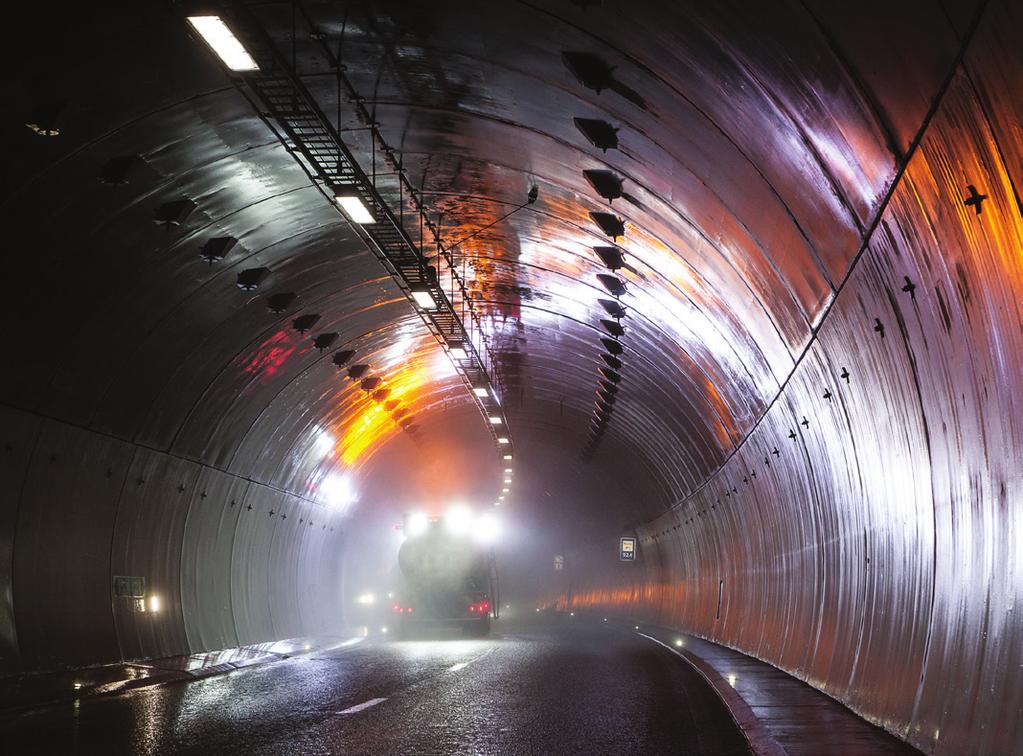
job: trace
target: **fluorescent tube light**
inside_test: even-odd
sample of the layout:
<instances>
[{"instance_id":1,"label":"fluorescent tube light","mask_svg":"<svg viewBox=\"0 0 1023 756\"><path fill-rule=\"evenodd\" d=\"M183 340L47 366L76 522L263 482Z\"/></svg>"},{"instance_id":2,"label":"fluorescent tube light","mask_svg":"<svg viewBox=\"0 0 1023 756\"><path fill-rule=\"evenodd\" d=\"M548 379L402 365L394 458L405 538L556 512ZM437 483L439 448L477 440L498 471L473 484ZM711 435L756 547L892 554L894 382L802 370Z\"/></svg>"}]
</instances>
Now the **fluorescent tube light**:
<instances>
[{"instance_id":1,"label":"fluorescent tube light","mask_svg":"<svg viewBox=\"0 0 1023 756\"><path fill-rule=\"evenodd\" d=\"M447 344L449 351L452 357L458 360L465 360L469 357L461 341L448 341Z\"/></svg>"},{"instance_id":2,"label":"fluorescent tube light","mask_svg":"<svg viewBox=\"0 0 1023 756\"><path fill-rule=\"evenodd\" d=\"M352 186L340 186L334 188L334 200L351 221L360 224L372 224L376 222L375 218L370 209L366 205L357 189Z\"/></svg>"},{"instance_id":3,"label":"fluorescent tube light","mask_svg":"<svg viewBox=\"0 0 1023 756\"><path fill-rule=\"evenodd\" d=\"M191 16L186 19L214 52L230 70L238 72L255 71L260 69L254 60L220 17L215 15Z\"/></svg>"},{"instance_id":4,"label":"fluorescent tube light","mask_svg":"<svg viewBox=\"0 0 1023 756\"><path fill-rule=\"evenodd\" d=\"M411 294L416 303L422 308L432 310L437 309L438 305L429 290L424 286L420 286L411 288Z\"/></svg>"}]
</instances>

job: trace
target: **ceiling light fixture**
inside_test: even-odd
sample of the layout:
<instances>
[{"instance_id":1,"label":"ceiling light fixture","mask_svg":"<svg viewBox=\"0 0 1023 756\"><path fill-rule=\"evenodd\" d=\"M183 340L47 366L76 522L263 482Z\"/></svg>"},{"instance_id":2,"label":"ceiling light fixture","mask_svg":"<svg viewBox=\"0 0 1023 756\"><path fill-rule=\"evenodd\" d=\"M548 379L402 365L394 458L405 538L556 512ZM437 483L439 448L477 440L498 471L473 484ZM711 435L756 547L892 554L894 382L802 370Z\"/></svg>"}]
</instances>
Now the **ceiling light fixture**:
<instances>
[{"instance_id":1,"label":"ceiling light fixture","mask_svg":"<svg viewBox=\"0 0 1023 756\"><path fill-rule=\"evenodd\" d=\"M468 354L465 349L463 341L452 340L447 341L447 345L450 355L457 360L464 360L468 359Z\"/></svg>"},{"instance_id":2,"label":"ceiling light fixture","mask_svg":"<svg viewBox=\"0 0 1023 756\"><path fill-rule=\"evenodd\" d=\"M374 224L376 220L371 210L365 203L357 187L353 185L338 185L333 187L334 201L352 222L360 224Z\"/></svg>"},{"instance_id":3,"label":"ceiling light fixture","mask_svg":"<svg viewBox=\"0 0 1023 756\"><path fill-rule=\"evenodd\" d=\"M499 425L503 423L503 419L499 416L493 415L488 417L491 424L495 425Z\"/></svg>"},{"instance_id":4,"label":"ceiling light fixture","mask_svg":"<svg viewBox=\"0 0 1023 756\"><path fill-rule=\"evenodd\" d=\"M230 70L238 72L257 71L259 67L237 38L220 17L215 15L191 16L186 19L214 52Z\"/></svg>"},{"instance_id":5,"label":"ceiling light fixture","mask_svg":"<svg viewBox=\"0 0 1023 756\"><path fill-rule=\"evenodd\" d=\"M426 285L418 285L412 287L410 291L413 298L417 305L424 309L431 310L437 309L438 305L432 294Z\"/></svg>"},{"instance_id":6,"label":"ceiling light fixture","mask_svg":"<svg viewBox=\"0 0 1023 756\"><path fill-rule=\"evenodd\" d=\"M499 437L498 439L498 443L503 445L506 444L510 443L509 439L506 437Z\"/></svg>"}]
</instances>

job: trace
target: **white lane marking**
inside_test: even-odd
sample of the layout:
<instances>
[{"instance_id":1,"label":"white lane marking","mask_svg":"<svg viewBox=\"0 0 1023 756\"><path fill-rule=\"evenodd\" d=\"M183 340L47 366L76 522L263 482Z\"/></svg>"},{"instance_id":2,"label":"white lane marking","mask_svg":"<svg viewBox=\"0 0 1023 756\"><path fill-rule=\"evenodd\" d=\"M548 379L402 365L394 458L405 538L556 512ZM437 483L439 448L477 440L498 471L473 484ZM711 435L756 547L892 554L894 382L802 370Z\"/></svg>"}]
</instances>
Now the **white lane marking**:
<instances>
[{"instance_id":1,"label":"white lane marking","mask_svg":"<svg viewBox=\"0 0 1023 756\"><path fill-rule=\"evenodd\" d=\"M340 714L353 714L361 711L381 703L387 700L386 698L374 698L360 704L348 708L337 713Z\"/></svg>"},{"instance_id":2,"label":"white lane marking","mask_svg":"<svg viewBox=\"0 0 1023 756\"><path fill-rule=\"evenodd\" d=\"M478 656L466 662L458 663L450 667L448 671L453 672L460 671L469 665L484 658L495 650L491 648Z\"/></svg>"}]
</instances>

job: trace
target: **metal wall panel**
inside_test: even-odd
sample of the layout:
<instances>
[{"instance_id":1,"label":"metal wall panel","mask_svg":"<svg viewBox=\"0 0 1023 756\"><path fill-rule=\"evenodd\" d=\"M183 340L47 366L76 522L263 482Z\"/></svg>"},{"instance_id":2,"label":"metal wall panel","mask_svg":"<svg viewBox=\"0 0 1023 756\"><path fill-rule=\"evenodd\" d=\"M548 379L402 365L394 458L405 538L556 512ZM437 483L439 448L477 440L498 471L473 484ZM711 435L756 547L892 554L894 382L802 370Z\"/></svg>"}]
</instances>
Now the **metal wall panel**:
<instances>
[{"instance_id":1,"label":"metal wall panel","mask_svg":"<svg viewBox=\"0 0 1023 756\"><path fill-rule=\"evenodd\" d=\"M581 174L596 167L620 173L630 197L613 205L627 222L627 370L614 422L589 477L597 490L610 476L632 489L629 504L573 505L555 514L569 533L597 533L683 502L642 529L641 561L627 567L577 549L566 570L577 579L566 604L626 611L712 637L785 667L929 752L1020 750L1020 526L1020 186L1023 181L1019 4L991 2L961 69L904 175L899 162L948 75L978 5L971 1L864 5L715 3L545 4L371 4L384 23L348 23L346 70L357 88L383 104L382 127L457 238L495 219L493 207L514 206L535 182L543 199L474 242L472 284L499 361L517 447L549 450L557 468L579 447L592 397L599 314L591 210L606 209ZM12 538L0 539L0 578L11 584L21 653L29 666L162 653L270 639L330 625L339 615L340 530L323 530L310 481L330 465L317 455L318 430L347 431L369 401L289 327L294 315L314 308L371 362L395 350L429 373L422 328L403 342L410 309L271 134L165 9L146 6L134 20L90 14L73 42L128 39L74 59L88 84L61 140L13 141L7 217L32 232L17 268L5 305L32 325L9 334L18 369L0 372L0 400L139 443L139 448L49 421L42 439L59 450L13 458L3 474L1 523L18 516ZM121 571L146 575L166 602L158 618L109 608L109 577ZM327 71L320 42L291 36L289 7L261 4L269 34L308 71ZM468 403L457 381L439 379L417 392L416 411L447 422ZM564 63L568 51L588 52L621 78L611 89L587 86ZM126 186L87 190L108 157L135 154L145 163ZM620 131L620 149L593 151L571 123L577 116L599 117ZM153 225L154 210L182 195L197 201L196 213L178 228ZM214 266L198 262L201 242L227 232L240 239L236 255ZM35 420L5 416L17 455L35 443ZM249 265L270 266L268 286L240 293L234 276ZM286 289L298 294L296 312L270 314L264 295ZM335 81L315 75L308 84L326 112L334 112ZM360 158L368 157L362 127L346 106L344 127ZM969 184L988 196L981 215L962 204ZM337 28L339 7L320 3L309 10ZM69 616L91 629L65 645ZM96 481L96 461L104 454L118 463ZM831 305L865 239L870 245ZM6 649L16 635L0 615Z\"/></svg>"},{"instance_id":2,"label":"metal wall panel","mask_svg":"<svg viewBox=\"0 0 1023 756\"><path fill-rule=\"evenodd\" d=\"M37 442L42 422L40 418L0 406L0 495L0 675L12 674L20 668L21 662L18 644L13 584L14 544L17 531L18 512L31 458Z\"/></svg>"},{"instance_id":3,"label":"metal wall panel","mask_svg":"<svg viewBox=\"0 0 1023 756\"><path fill-rule=\"evenodd\" d=\"M182 548L189 498L195 490L199 467L193 463L146 449L139 449L135 455L118 505L111 546L111 574L145 576L147 596L156 596L160 603L160 611L153 612L147 602L146 611L137 611L132 602L117 598L114 604L121 658L129 659L165 656L188 652L180 582Z\"/></svg>"},{"instance_id":4,"label":"metal wall panel","mask_svg":"<svg viewBox=\"0 0 1023 756\"><path fill-rule=\"evenodd\" d=\"M185 631L190 649L208 649L229 648L239 645L231 599L232 558L238 519L242 516L241 502L251 484L244 480L205 467L197 477L183 534L180 583Z\"/></svg>"},{"instance_id":5,"label":"metal wall panel","mask_svg":"<svg viewBox=\"0 0 1023 756\"><path fill-rule=\"evenodd\" d=\"M930 754L1023 753L1021 653L1023 625L1017 615L1023 572L1019 546L1023 412L1017 384L1023 372L1023 260L1023 223L1017 198L1018 160L1002 158L1019 137L1008 112L1017 112L1019 92L990 92L998 78L976 68L956 75L865 251L781 395L733 457L700 491L642 529L647 585L668 585L657 619L766 659L815 685ZM600 589L621 581L610 572L575 587L575 594L603 597L593 605L649 616L650 605L633 592ZM980 215L964 203L971 183L987 196ZM997 65L998 55L977 53L969 65ZM719 579L725 586L721 618L715 619ZM977 97L976 78L988 82L985 105ZM993 31L1005 19L993 14L986 28Z\"/></svg>"},{"instance_id":6,"label":"metal wall panel","mask_svg":"<svg viewBox=\"0 0 1023 756\"><path fill-rule=\"evenodd\" d=\"M192 462L14 409L1 409L0 465L6 492L0 513L10 524L2 530L8 568L0 572L5 577L2 673L8 673L195 652L321 632L337 632L343 623L341 586L343 520L337 511ZM114 575L144 577L146 593L142 608L130 597L114 597ZM150 597L158 596L159 608L153 612Z\"/></svg>"},{"instance_id":7,"label":"metal wall panel","mask_svg":"<svg viewBox=\"0 0 1023 756\"><path fill-rule=\"evenodd\" d=\"M270 595L270 577L272 571L292 569L290 565L272 564L268 558L276 529L281 521L275 516L281 509L285 494L252 485L246 492L244 501L238 502L246 514L237 521L232 560L231 599L240 644L255 643L262 639L281 637L275 634L274 605Z\"/></svg>"},{"instance_id":8,"label":"metal wall panel","mask_svg":"<svg viewBox=\"0 0 1023 756\"><path fill-rule=\"evenodd\" d=\"M128 444L52 421L45 421L40 431L22 489L14 491L18 499L18 518L14 536L13 591L22 666L26 668L82 664L117 657L117 644L111 606L111 535L117 514L117 504L135 450Z\"/></svg>"}]
</instances>

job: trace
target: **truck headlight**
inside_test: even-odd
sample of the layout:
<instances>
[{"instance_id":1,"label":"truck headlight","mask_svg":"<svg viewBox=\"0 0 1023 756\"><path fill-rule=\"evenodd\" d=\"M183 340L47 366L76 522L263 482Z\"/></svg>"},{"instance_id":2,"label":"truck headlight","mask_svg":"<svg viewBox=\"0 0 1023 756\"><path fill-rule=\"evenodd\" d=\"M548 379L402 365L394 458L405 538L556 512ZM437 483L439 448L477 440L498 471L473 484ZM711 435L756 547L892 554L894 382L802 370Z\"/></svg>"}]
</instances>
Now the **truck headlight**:
<instances>
[{"instance_id":1,"label":"truck headlight","mask_svg":"<svg viewBox=\"0 0 1023 756\"><path fill-rule=\"evenodd\" d=\"M407 535L412 536L416 536L425 533L428 527L428 520L425 514L421 512L417 512L410 515L407 520Z\"/></svg>"},{"instance_id":2,"label":"truck headlight","mask_svg":"<svg viewBox=\"0 0 1023 756\"><path fill-rule=\"evenodd\" d=\"M449 532L456 535L462 535L468 532L472 523L472 513L467 507L459 505L449 509L445 517L445 524Z\"/></svg>"},{"instance_id":3,"label":"truck headlight","mask_svg":"<svg viewBox=\"0 0 1023 756\"><path fill-rule=\"evenodd\" d=\"M500 526L496 517L492 514L486 513L477 518L475 525L475 534L478 541L487 544L491 544L495 542L500 532Z\"/></svg>"}]
</instances>

